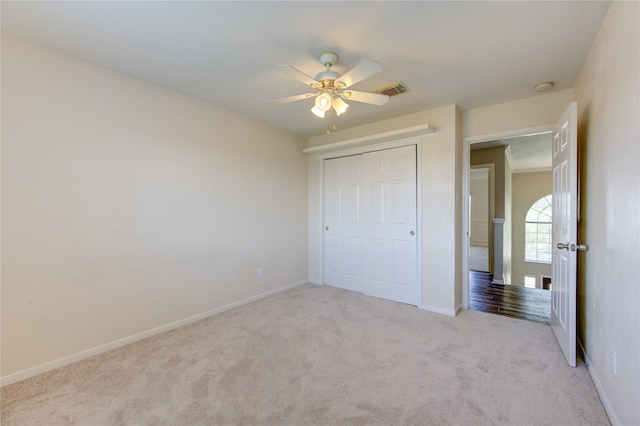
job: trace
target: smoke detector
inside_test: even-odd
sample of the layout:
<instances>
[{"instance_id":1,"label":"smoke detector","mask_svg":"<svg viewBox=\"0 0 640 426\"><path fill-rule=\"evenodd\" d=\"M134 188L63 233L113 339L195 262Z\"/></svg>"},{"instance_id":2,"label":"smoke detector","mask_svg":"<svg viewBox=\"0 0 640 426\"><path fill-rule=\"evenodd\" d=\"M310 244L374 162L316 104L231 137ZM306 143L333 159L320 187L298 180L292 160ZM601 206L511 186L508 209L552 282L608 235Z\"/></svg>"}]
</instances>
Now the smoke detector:
<instances>
[{"instance_id":1,"label":"smoke detector","mask_svg":"<svg viewBox=\"0 0 640 426\"><path fill-rule=\"evenodd\" d=\"M537 84L534 88L534 90L539 93L542 93L550 90L554 88L555 84L553 81L547 81Z\"/></svg>"}]
</instances>

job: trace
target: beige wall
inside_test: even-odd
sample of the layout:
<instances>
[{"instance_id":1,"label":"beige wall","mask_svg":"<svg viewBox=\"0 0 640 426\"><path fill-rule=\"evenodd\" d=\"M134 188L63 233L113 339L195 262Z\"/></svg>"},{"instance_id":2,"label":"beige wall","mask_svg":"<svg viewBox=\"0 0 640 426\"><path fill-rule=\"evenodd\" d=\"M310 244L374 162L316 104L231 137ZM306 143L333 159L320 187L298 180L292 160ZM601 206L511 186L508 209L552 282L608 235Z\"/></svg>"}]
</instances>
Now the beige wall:
<instances>
[{"instance_id":1,"label":"beige wall","mask_svg":"<svg viewBox=\"0 0 640 426\"><path fill-rule=\"evenodd\" d=\"M2 376L71 359L77 354L297 283L307 282L307 167L303 140L249 119L6 35L2 39ZM265 268L263 279L256 279L257 267Z\"/></svg>"},{"instance_id":2,"label":"beige wall","mask_svg":"<svg viewBox=\"0 0 640 426\"><path fill-rule=\"evenodd\" d=\"M513 181L512 226L512 275L511 284L514 285L524 286L524 275L532 275L536 277L536 285L541 288L540 275L551 276L551 264L528 262L524 262L525 219L528 210L537 200L552 193L552 175L551 171L545 171L543 172L517 173L513 174Z\"/></svg>"},{"instance_id":3,"label":"beige wall","mask_svg":"<svg viewBox=\"0 0 640 426\"><path fill-rule=\"evenodd\" d=\"M581 216L579 224L579 239L590 246L589 251L579 254L578 295L578 336L587 353L591 374L613 424L640 425L640 303L640 263L638 259L640 248L640 111L639 105L640 91L640 2L613 2L575 85L576 99L578 103L581 186ZM616 351L617 375L612 371L611 350Z\"/></svg>"},{"instance_id":4,"label":"beige wall","mask_svg":"<svg viewBox=\"0 0 640 426\"><path fill-rule=\"evenodd\" d=\"M505 146L499 147L487 148L470 151L470 165L473 166L487 164L494 164L494 169L493 207L494 217L489 220L495 218L505 218L505 167L506 163L505 154Z\"/></svg>"},{"instance_id":5,"label":"beige wall","mask_svg":"<svg viewBox=\"0 0 640 426\"><path fill-rule=\"evenodd\" d=\"M465 140L471 140L475 142L493 140L508 136L521 136L524 130L535 131L545 130L550 131L553 125L573 99L573 90L565 90L543 95L539 95L515 101L467 110L462 114L463 134Z\"/></svg>"},{"instance_id":6,"label":"beige wall","mask_svg":"<svg viewBox=\"0 0 640 426\"><path fill-rule=\"evenodd\" d=\"M421 251L422 275L421 280L422 308L445 314L454 315L461 302L461 242L460 234L461 188L457 173L461 173L461 142L457 125L457 111L455 106L447 106L377 123L332 133L331 137L321 136L309 140L309 147L319 147L358 138L369 137L373 139L378 135L410 128L428 123L436 128L436 132L418 138L421 149L420 161L422 173L419 185L422 199L421 212ZM323 155L317 154L309 156L309 198L310 202L309 231L309 277L312 282L322 283L322 197L321 172ZM347 154L355 151L349 149L341 152ZM367 147L361 147L356 150L367 151Z\"/></svg>"},{"instance_id":7,"label":"beige wall","mask_svg":"<svg viewBox=\"0 0 640 426\"><path fill-rule=\"evenodd\" d=\"M484 168L476 169L474 165L470 174L469 185L469 191L471 196L470 219L471 232L470 233L470 245L488 247L490 214L489 203L489 168Z\"/></svg>"}]
</instances>

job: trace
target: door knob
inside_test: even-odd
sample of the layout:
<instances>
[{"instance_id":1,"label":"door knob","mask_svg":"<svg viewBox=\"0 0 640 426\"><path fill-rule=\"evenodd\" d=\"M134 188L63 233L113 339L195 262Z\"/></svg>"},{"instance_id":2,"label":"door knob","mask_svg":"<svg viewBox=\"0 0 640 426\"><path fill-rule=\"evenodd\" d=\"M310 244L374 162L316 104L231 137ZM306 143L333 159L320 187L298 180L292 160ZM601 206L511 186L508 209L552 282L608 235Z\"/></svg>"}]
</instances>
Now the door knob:
<instances>
[{"instance_id":1,"label":"door knob","mask_svg":"<svg viewBox=\"0 0 640 426\"><path fill-rule=\"evenodd\" d=\"M557 245L556 247L561 250L564 249L570 250L569 249L569 243L557 243Z\"/></svg>"},{"instance_id":2,"label":"door knob","mask_svg":"<svg viewBox=\"0 0 640 426\"><path fill-rule=\"evenodd\" d=\"M410 235L413 236L415 235L415 233L412 229L412 231L410 231Z\"/></svg>"}]
</instances>

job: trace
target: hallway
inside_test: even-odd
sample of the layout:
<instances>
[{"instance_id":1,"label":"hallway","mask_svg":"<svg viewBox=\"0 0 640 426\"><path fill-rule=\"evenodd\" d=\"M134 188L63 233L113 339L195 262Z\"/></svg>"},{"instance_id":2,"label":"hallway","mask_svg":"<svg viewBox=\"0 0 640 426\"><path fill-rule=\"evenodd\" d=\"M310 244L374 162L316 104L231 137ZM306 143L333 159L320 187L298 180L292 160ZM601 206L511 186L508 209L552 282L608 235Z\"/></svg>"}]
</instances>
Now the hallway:
<instances>
[{"instance_id":1,"label":"hallway","mask_svg":"<svg viewBox=\"0 0 640 426\"><path fill-rule=\"evenodd\" d=\"M510 285L492 284L493 277L490 273L469 271L469 309L538 322L550 325L551 291Z\"/></svg>"}]
</instances>

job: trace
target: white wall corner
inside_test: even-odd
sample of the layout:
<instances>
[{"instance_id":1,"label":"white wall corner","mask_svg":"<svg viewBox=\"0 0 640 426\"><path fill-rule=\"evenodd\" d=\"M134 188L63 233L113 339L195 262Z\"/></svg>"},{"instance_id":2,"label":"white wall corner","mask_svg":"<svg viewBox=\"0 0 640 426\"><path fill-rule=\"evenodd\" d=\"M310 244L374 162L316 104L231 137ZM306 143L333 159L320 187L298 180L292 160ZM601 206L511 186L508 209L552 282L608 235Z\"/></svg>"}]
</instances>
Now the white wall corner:
<instances>
[{"instance_id":1,"label":"white wall corner","mask_svg":"<svg viewBox=\"0 0 640 426\"><path fill-rule=\"evenodd\" d=\"M513 169L513 165L514 163L512 154L510 148L510 146L506 146L508 147L505 150L505 158L510 170L512 171Z\"/></svg>"},{"instance_id":2,"label":"white wall corner","mask_svg":"<svg viewBox=\"0 0 640 426\"><path fill-rule=\"evenodd\" d=\"M422 304L419 308L423 310L435 313L452 317L455 317L459 311L460 307L459 305L455 310L445 309L438 307L430 305Z\"/></svg>"}]
</instances>

